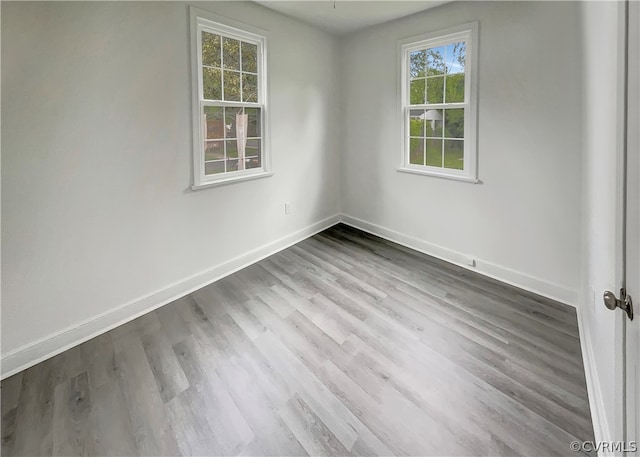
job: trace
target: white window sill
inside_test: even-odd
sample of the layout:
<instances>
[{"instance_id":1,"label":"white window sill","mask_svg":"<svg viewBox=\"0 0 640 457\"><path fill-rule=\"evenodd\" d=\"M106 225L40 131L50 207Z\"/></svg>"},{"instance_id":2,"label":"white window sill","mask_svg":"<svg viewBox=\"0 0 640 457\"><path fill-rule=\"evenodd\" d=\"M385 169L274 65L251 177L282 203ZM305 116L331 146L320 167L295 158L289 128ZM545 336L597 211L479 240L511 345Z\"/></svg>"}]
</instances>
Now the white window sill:
<instances>
[{"instance_id":1,"label":"white window sill","mask_svg":"<svg viewBox=\"0 0 640 457\"><path fill-rule=\"evenodd\" d=\"M238 182L268 177L272 176L274 172L267 172L263 172L233 176L230 176L218 179L214 181L207 181L197 184L192 185L191 188L193 191L197 190L214 187L225 185Z\"/></svg>"},{"instance_id":2,"label":"white window sill","mask_svg":"<svg viewBox=\"0 0 640 457\"><path fill-rule=\"evenodd\" d=\"M404 168L402 167L397 169L398 172L430 176L447 179L461 181L476 184L480 182L477 178L474 178L466 176L450 174L446 173L427 170L423 170L410 168Z\"/></svg>"}]
</instances>

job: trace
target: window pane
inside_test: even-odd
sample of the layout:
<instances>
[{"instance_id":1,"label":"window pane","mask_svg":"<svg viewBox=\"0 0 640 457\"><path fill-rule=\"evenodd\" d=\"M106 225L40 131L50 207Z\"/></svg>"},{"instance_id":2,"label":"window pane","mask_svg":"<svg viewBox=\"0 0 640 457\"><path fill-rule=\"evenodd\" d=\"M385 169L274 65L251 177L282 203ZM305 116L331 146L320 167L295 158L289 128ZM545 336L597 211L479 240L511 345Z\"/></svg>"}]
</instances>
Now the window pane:
<instances>
[{"instance_id":1,"label":"window pane","mask_svg":"<svg viewBox=\"0 0 640 457\"><path fill-rule=\"evenodd\" d=\"M205 162L205 175L210 175L215 174L224 173L225 169L224 165L224 161L218 161L216 162Z\"/></svg>"},{"instance_id":2,"label":"window pane","mask_svg":"<svg viewBox=\"0 0 640 457\"><path fill-rule=\"evenodd\" d=\"M202 32L202 61L203 65L211 66L220 67L221 46L220 45L220 36L206 32Z\"/></svg>"},{"instance_id":3,"label":"window pane","mask_svg":"<svg viewBox=\"0 0 640 457\"><path fill-rule=\"evenodd\" d=\"M417 80L412 80L410 83L410 104L425 104L425 79L419 79Z\"/></svg>"},{"instance_id":4,"label":"window pane","mask_svg":"<svg viewBox=\"0 0 640 457\"><path fill-rule=\"evenodd\" d=\"M409 125L410 136L417 137L424 137L425 133L424 110L410 110Z\"/></svg>"},{"instance_id":5,"label":"window pane","mask_svg":"<svg viewBox=\"0 0 640 457\"><path fill-rule=\"evenodd\" d=\"M427 78L426 99L426 103L430 104L443 102L444 77L434 77L432 78Z\"/></svg>"},{"instance_id":6,"label":"window pane","mask_svg":"<svg viewBox=\"0 0 640 457\"><path fill-rule=\"evenodd\" d=\"M243 101L248 102L258 102L257 93L257 76L249 74L243 74L242 79Z\"/></svg>"},{"instance_id":7,"label":"window pane","mask_svg":"<svg viewBox=\"0 0 640 457\"><path fill-rule=\"evenodd\" d=\"M418 50L410 53L409 72L411 78L415 78L424 77L426 72L426 50Z\"/></svg>"},{"instance_id":8,"label":"window pane","mask_svg":"<svg viewBox=\"0 0 640 457\"><path fill-rule=\"evenodd\" d=\"M224 159L224 150L222 141L206 141L204 147L205 145L205 161L209 161L213 160Z\"/></svg>"},{"instance_id":9,"label":"window pane","mask_svg":"<svg viewBox=\"0 0 640 457\"><path fill-rule=\"evenodd\" d=\"M238 169L238 160L236 159L234 160L227 160L226 167L227 165L227 172L233 171L237 171Z\"/></svg>"},{"instance_id":10,"label":"window pane","mask_svg":"<svg viewBox=\"0 0 640 457\"><path fill-rule=\"evenodd\" d=\"M215 139L224 138L224 131L223 108L219 107L212 107L208 106L204 108L204 114L206 117L206 121L204 127L204 138L209 139Z\"/></svg>"},{"instance_id":11,"label":"window pane","mask_svg":"<svg viewBox=\"0 0 640 457\"><path fill-rule=\"evenodd\" d=\"M238 144L237 140L233 139L235 140L227 140L226 143L226 157L229 159L237 159L238 157Z\"/></svg>"},{"instance_id":12,"label":"window pane","mask_svg":"<svg viewBox=\"0 0 640 457\"><path fill-rule=\"evenodd\" d=\"M249 139L246 144L245 151L245 157L260 156L261 152L261 140L259 139Z\"/></svg>"},{"instance_id":13,"label":"window pane","mask_svg":"<svg viewBox=\"0 0 640 457\"><path fill-rule=\"evenodd\" d=\"M221 71L217 69L203 68L203 95L204 99L213 100L222 100L221 85Z\"/></svg>"},{"instance_id":14,"label":"window pane","mask_svg":"<svg viewBox=\"0 0 640 457\"><path fill-rule=\"evenodd\" d=\"M446 109L445 112L445 118L444 122L445 126L445 137L450 138L464 138L464 109Z\"/></svg>"},{"instance_id":15,"label":"window pane","mask_svg":"<svg viewBox=\"0 0 640 457\"><path fill-rule=\"evenodd\" d=\"M464 92L464 80L465 76L463 73L451 75L446 77L446 102L449 103L460 102L464 102L465 97Z\"/></svg>"},{"instance_id":16,"label":"window pane","mask_svg":"<svg viewBox=\"0 0 640 457\"><path fill-rule=\"evenodd\" d=\"M248 116L247 137L261 137L261 113L259 108L245 108L245 112Z\"/></svg>"},{"instance_id":17,"label":"window pane","mask_svg":"<svg viewBox=\"0 0 640 457\"><path fill-rule=\"evenodd\" d=\"M261 140L257 139L247 140L245 151L245 169L257 168L261 168Z\"/></svg>"},{"instance_id":18,"label":"window pane","mask_svg":"<svg viewBox=\"0 0 640 457\"><path fill-rule=\"evenodd\" d=\"M223 37L223 64L225 69L240 70L240 41L233 39Z\"/></svg>"},{"instance_id":19,"label":"window pane","mask_svg":"<svg viewBox=\"0 0 640 457\"><path fill-rule=\"evenodd\" d=\"M426 139L426 166L442 167L442 150L443 140L435 139Z\"/></svg>"},{"instance_id":20,"label":"window pane","mask_svg":"<svg viewBox=\"0 0 640 457\"><path fill-rule=\"evenodd\" d=\"M442 127L443 123L443 119L442 110L430 109L432 110L426 110L424 115L425 121L425 128L427 137L442 137L443 130Z\"/></svg>"},{"instance_id":21,"label":"window pane","mask_svg":"<svg viewBox=\"0 0 640 457\"><path fill-rule=\"evenodd\" d=\"M252 44L244 42L241 43L242 49L242 71L247 72L257 73L257 45Z\"/></svg>"},{"instance_id":22,"label":"window pane","mask_svg":"<svg viewBox=\"0 0 640 457\"><path fill-rule=\"evenodd\" d=\"M464 73L465 69L466 47L466 42L457 42L446 46L446 68L447 74L455 74Z\"/></svg>"},{"instance_id":23,"label":"window pane","mask_svg":"<svg viewBox=\"0 0 640 457\"><path fill-rule=\"evenodd\" d=\"M444 166L445 168L462 170L464 167L464 140L444 140Z\"/></svg>"},{"instance_id":24,"label":"window pane","mask_svg":"<svg viewBox=\"0 0 640 457\"><path fill-rule=\"evenodd\" d=\"M224 75L224 101L240 101L240 72L228 71L223 71Z\"/></svg>"},{"instance_id":25,"label":"window pane","mask_svg":"<svg viewBox=\"0 0 640 457\"><path fill-rule=\"evenodd\" d=\"M245 161L245 168L248 169L253 169L262 167L261 162L261 156L257 156L255 157L248 157Z\"/></svg>"},{"instance_id":26,"label":"window pane","mask_svg":"<svg viewBox=\"0 0 640 457\"><path fill-rule=\"evenodd\" d=\"M427 76L443 75L445 71L445 64L444 59L445 47L438 47L436 48L431 48L427 49Z\"/></svg>"},{"instance_id":27,"label":"window pane","mask_svg":"<svg viewBox=\"0 0 640 457\"><path fill-rule=\"evenodd\" d=\"M225 113L225 133L226 131L225 138L237 138L236 126L237 120L237 114L242 113L242 108L232 107L224 107Z\"/></svg>"},{"instance_id":28,"label":"window pane","mask_svg":"<svg viewBox=\"0 0 640 457\"><path fill-rule=\"evenodd\" d=\"M409 156L409 160L410 164L424 165L424 138L410 138Z\"/></svg>"}]
</instances>

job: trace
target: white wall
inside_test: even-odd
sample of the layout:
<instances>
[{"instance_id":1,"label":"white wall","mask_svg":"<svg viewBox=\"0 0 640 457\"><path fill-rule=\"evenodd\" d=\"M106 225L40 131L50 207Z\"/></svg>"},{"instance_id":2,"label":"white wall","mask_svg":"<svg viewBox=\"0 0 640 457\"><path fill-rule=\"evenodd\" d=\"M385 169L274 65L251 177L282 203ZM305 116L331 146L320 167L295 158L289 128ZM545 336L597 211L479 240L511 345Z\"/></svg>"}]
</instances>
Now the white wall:
<instances>
[{"instance_id":1,"label":"white wall","mask_svg":"<svg viewBox=\"0 0 640 457\"><path fill-rule=\"evenodd\" d=\"M621 405L615 391L621 384L621 328L624 313L607 311L602 302L602 295L605 290L618 292L621 282L621 207L622 131L621 93L623 86L623 58L620 53L623 24L620 15L624 4L617 2L583 2L581 8L583 66L580 71L584 78L583 143L583 251L583 282L580 314L588 381L596 439L605 441L623 439L615 430L621 431Z\"/></svg>"},{"instance_id":2,"label":"white wall","mask_svg":"<svg viewBox=\"0 0 640 457\"><path fill-rule=\"evenodd\" d=\"M2 2L2 292L2 359L35 345L40 348L26 357L36 357L44 348L69 343L78 324L92 331L104 330L104 326L158 304L160 297L167 298L221 272L215 268L250 251L310 227L339 212L337 52L335 37L254 4L201 2L198 6L268 31L271 134L273 177L191 192L191 112L188 4L162 2L62 3ZM293 213L285 217L282 204L292 202ZM65 337L52 342L47 339L62 332Z\"/></svg>"},{"instance_id":3,"label":"white wall","mask_svg":"<svg viewBox=\"0 0 640 457\"><path fill-rule=\"evenodd\" d=\"M343 213L355 218L351 222L444 258L463 263L467 254L477 259L477 270L575 305L580 284L581 226L581 96L579 4L547 2L456 2L347 36L343 44L343 122L349 126L345 133L342 161ZM397 40L476 20L479 24L479 176L481 185L396 172L401 159L398 96Z\"/></svg>"}]
</instances>

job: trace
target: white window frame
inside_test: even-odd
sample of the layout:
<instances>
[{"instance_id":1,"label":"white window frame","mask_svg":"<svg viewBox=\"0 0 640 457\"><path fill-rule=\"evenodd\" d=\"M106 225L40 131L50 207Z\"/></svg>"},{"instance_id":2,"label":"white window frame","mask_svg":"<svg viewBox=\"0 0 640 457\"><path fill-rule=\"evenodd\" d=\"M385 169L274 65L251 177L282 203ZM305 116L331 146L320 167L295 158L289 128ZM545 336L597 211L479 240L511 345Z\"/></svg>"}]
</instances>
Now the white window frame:
<instances>
[{"instance_id":1,"label":"white window frame","mask_svg":"<svg viewBox=\"0 0 640 457\"><path fill-rule=\"evenodd\" d=\"M400 40L399 45L400 88L399 86L401 129L402 160L398 171L458 180L477 183L477 119L478 23L474 22ZM449 103L414 105L409 104L410 75L408 70L409 56L412 51L445 45L461 41L466 41L465 74L465 101L460 103ZM432 166L411 164L409 154L409 113L411 109L443 109L445 108L464 108L464 170L458 170Z\"/></svg>"},{"instance_id":2,"label":"white window frame","mask_svg":"<svg viewBox=\"0 0 640 457\"><path fill-rule=\"evenodd\" d=\"M191 31L192 96L193 160L193 190L194 190L274 175L271 171L267 98L268 98L267 71L267 39L265 31L222 17L194 7L190 7ZM252 169L227 172L211 175L205 175L204 143L205 143L202 115L204 106L261 108L261 167ZM215 101L205 100L203 94L202 67L202 31L212 33L257 45L258 95L258 102Z\"/></svg>"}]
</instances>

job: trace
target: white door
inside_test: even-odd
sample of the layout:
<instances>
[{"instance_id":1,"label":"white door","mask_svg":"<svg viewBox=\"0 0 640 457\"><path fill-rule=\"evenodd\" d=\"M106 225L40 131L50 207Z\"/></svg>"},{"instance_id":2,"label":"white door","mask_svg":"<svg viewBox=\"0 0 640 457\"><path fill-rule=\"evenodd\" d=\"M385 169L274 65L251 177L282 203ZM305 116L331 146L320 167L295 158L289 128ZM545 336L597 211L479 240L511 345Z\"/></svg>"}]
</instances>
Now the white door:
<instances>
[{"instance_id":1,"label":"white door","mask_svg":"<svg viewBox=\"0 0 640 457\"><path fill-rule=\"evenodd\" d=\"M629 448L636 448L634 455L640 456L640 418L640 2L632 1L627 3L628 9L628 55L627 114L627 137L626 224L626 287L628 295L632 296L635 315L633 320L625 320L626 357L626 399L625 403L626 431L626 441ZM636 442L635 447L629 442Z\"/></svg>"},{"instance_id":2,"label":"white door","mask_svg":"<svg viewBox=\"0 0 640 457\"><path fill-rule=\"evenodd\" d=\"M579 309L581 336L595 439L600 442L622 441L624 437L624 318L624 313L619 310L609 311L601 300L606 289L618 295L624 281L623 204L624 184L623 145L625 118L624 112L625 40L624 29L625 19L623 2L590 1L581 3L583 56L583 161L584 229L585 233L583 266L584 298ZM600 450L599 455L618 454Z\"/></svg>"},{"instance_id":3,"label":"white door","mask_svg":"<svg viewBox=\"0 0 640 457\"><path fill-rule=\"evenodd\" d=\"M585 364L595 436L600 443L598 455L624 455L620 446L630 449L628 441L638 440L640 381L639 357L640 353L640 242L639 238L640 161L638 150L638 133L640 129L638 91L638 0L625 2L582 2L584 99L583 104L583 156L585 212L584 274L586 295L579 310L581 325L581 338L584 343ZM623 285L636 302L636 316L632 322L621 309L607 310L601 300L605 289L618 296Z\"/></svg>"}]
</instances>

